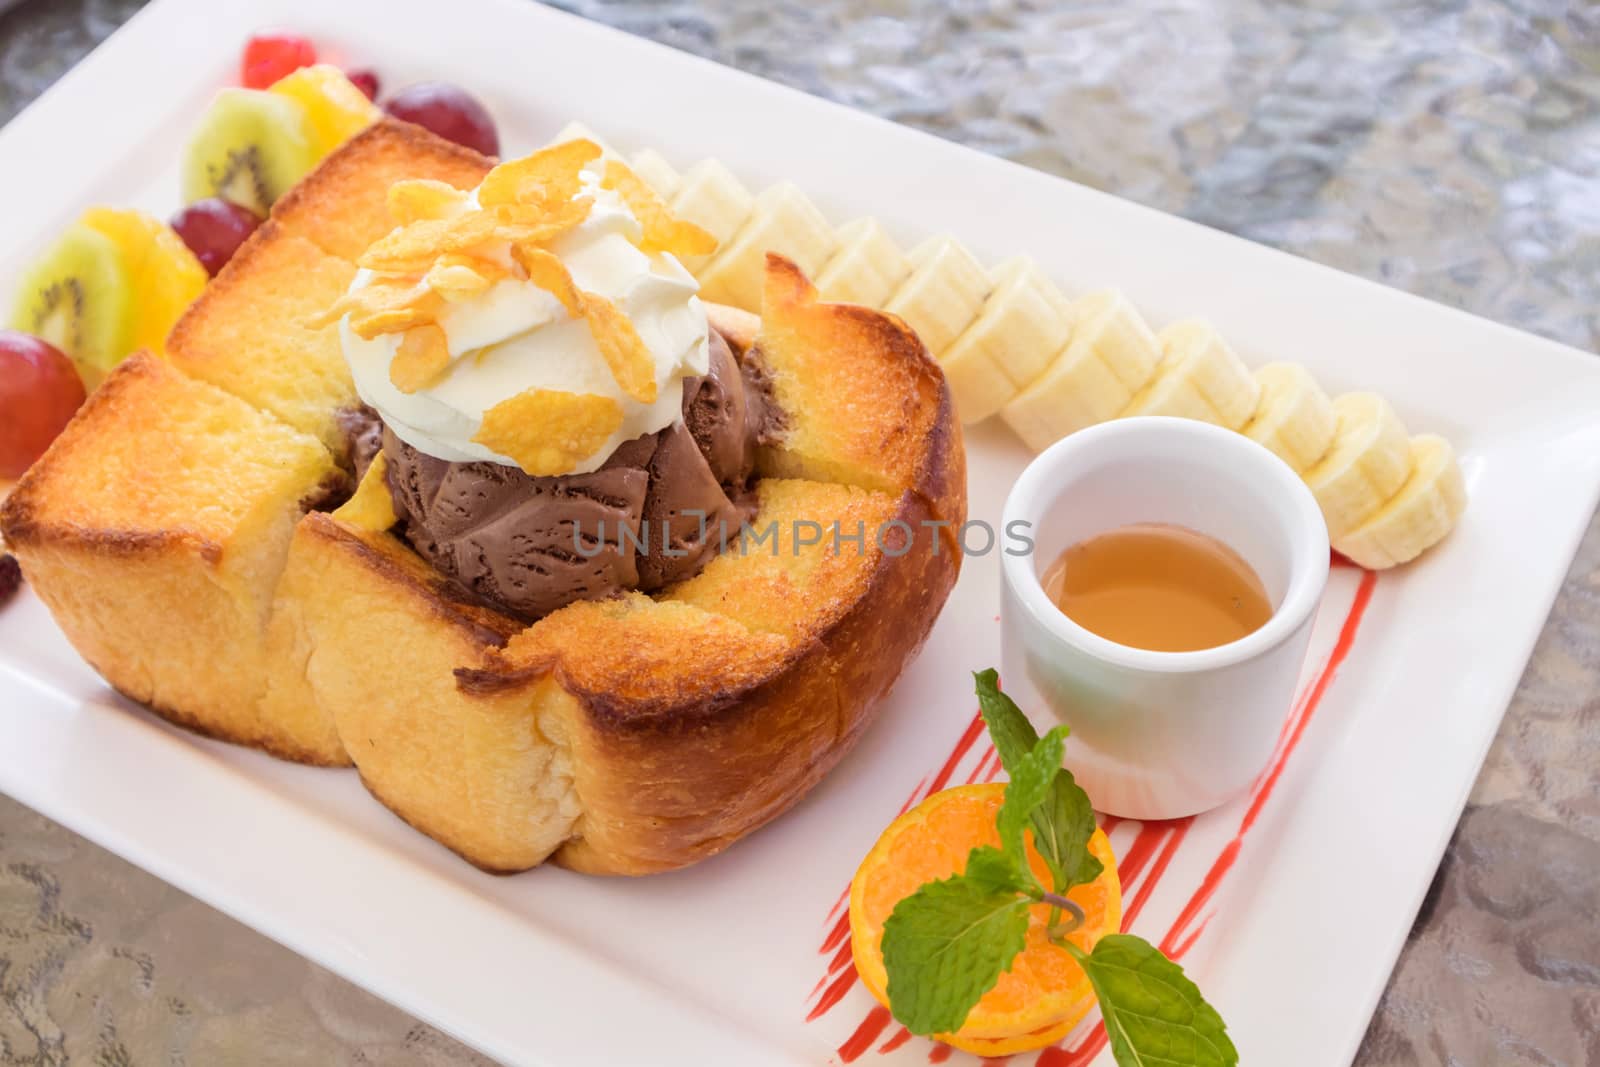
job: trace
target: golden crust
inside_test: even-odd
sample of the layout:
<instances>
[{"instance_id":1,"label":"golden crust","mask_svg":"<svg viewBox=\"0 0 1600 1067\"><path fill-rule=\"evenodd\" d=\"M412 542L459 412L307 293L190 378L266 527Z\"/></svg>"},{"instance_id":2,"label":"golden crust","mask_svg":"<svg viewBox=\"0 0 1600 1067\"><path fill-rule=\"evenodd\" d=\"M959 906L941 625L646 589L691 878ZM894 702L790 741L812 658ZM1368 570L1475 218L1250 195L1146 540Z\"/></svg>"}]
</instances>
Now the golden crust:
<instances>
[{"instance_id":1,"label":"golden crust","mask_svg":"<svg viewBox=\"0 0 1600 1067\"><path fill-rule=\"evenodd\" d=\"M170 365L141 352L123 363L98 389L40 461L29 470L0 511L0 527L35 588L73 644L121 692L190 729L310 762L342 762L342 751L323 732L296 729L261 716L258 703L272 668L265 650L265 629L290 533L305 504L342 478L320 444L209 385L188 378Z\"/></svg>"},{"instance_id":2,"label":"golden crust","mask_svg":"<svg viewBox=\"0 0 1600 1067\"><path fill-rule=\"evenodd\" d=\"M410 123L387 117L364 130L338 149L274 205L271 217L283 231L318 244L325 252L353 263L369 244L388 233L394 225L387 208L388 187L402 179L435 179L465 190L473 189L493 165L493 160Z\"/></svg>"}]
</instances>

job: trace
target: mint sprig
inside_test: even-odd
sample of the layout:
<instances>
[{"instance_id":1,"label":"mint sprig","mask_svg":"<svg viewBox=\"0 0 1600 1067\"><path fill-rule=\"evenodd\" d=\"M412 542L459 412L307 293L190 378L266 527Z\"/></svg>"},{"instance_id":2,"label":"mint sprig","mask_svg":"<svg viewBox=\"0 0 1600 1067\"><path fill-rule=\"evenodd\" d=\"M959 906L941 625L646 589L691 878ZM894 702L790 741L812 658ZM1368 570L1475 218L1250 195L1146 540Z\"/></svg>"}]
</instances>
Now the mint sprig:
<instances>
[{"instance_id":1,"label":"mint sprig","mask_svg":"<svg viewBox=\"0 0 1600 1067\"><path fill-rule=\"evenodd\" d=\"M1179 966L1142 938L1122 933L1108 934L1088 952L1065 938L1082 921L1083 912L1064 894L1074 885L1092 882L1103 867L1087 848L1096 826L1088 798L1061 764L1067 728L1057 726L1041 738L1017 706L999 690L994 670L975 674L981 711L1010 780L996 823L1002 845L972 848L963 873L926 884L899 902L884 926L882 945L892 1015L913 1033L926 1034L958 1031L973 1007L997 982L1024 948L1033 903L1052 904L1048 937L1082 965L1101 1007L1114 1059L1123 1067L1236 1067L1238 1056L1221 1018ZM1025 830L1032 828L1034 846L1051 872L1051 887L1041 886L1028 865ZM1072 915L1066 924L1056 923L1061 909Z\"/></svg>"},{"instance_id":2,"label":"mint sprig","mask_svg":"<svg viewBox=\"0 0 1600 1067\"><path fill-rule=\"evenodd\" d=\"M1056 758L1057 771L1043 802L1031 808L1035 845L1052 874L1052 892L1063 895L1074 885L1091 883L1099 876L1103 865L1086 848L1097 826L1090 800ZM1024 760L1040 740L1031 723L1010 698L999 689L997 672L991 668L974 674L980 710L1005 770L1014 783ZM1057 727L1065 738L1067 728Z\"/></svg>"}]
</instances>

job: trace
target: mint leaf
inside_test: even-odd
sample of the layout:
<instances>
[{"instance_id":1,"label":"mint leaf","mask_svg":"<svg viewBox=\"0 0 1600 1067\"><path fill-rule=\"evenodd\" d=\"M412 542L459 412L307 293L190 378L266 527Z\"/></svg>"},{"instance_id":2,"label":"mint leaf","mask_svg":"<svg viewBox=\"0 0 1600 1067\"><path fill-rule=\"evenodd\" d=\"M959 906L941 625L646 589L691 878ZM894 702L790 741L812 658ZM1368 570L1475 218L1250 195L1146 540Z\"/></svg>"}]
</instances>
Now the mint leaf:
<instances>
[{"instance_id":1,"label":"mint leaf","mask_svg":"<svg viewBox=\"0 0 1600 1067\"><path fill-rule=\"evenodd\" d=\"M1064 893L1073 886L1092 882L1102 873L1103 865L1088 849L1088 843L1098 827L1092 806L1086 793L1075 781L1070 771L1058 766L1050 791L1033 815L1037 847L1050 869L1055 882L1053 889L1055 893Z\"/></svg>"},{"instance_id":2,"label":"mint leaf","mask_svg":"<svg viewBox=\"0 0 1600 1067\"><path fill-rule=\"evenodd\" d=\"M1178 966L1142 938L1125 934L1112 934L1099 939L1091 953L1085 953L1075 945L1067 945L1088 976L1099 1002L1113 1055L1120 1067L1235 1067L1239 1054L1227 1035L1225 1023Z\"/></svg>"},{"instance_id":3,"label":"mint leaf","mask_svg":"<svg viewBox=\"0 0 1600 1067\"><path fill-rule=\"evenodd\" d=\"M1024 831L1033 820L1035 812L1050 794L1061 763L1063 743L1068 730L1064 727L1055 727L1039 740L1017 763L1011 775L997 819L997 824L1003 849L1027 884L1032 884L1034 880L1027 860Z\"/></svg>"},{"instance_id":4,"label":"mint leaf","mask_svg":"<svg viewBox=\"0 0 1600 1067\"><path fill-rule=\"evenodd\" d=\"M883 927L882 949L888 980L888 994L893 1016L911 1032L924 1035L958 1030L977 1001L992 987L1025 945L1030 901L1012 889L985 885L981 876L994 861L980 860L980 877L957 876L926 884L899 902Z\"/></svg>"},{"instance_id":5,"label":"mint leaf","mask_svg":"<svg viewBox=\"0 0 1600 1067\"><path fill-rule=\"evenodd\" d=\"M1007 775L1014 775L1014 768L1033 748L1040 739L1031 723L1012 700L998 688L998 672L991 668L974 673L980 710Z\"/></svg>"},{"instance_id":6,"label":"mint leaf","mask_svg":"<svg viewBox=\"0 0 1600 1067\"><path fill-rule=\"evenodd\" d=\"M1027 874L1019 870L1011 857L1005 852L991 846L977 846L970 850L963 876L968 881L981 888L1016 893L1026 891L1029 885Z\"/></svg>"},{"instance_id":7,"label":"mint leaf","mask_svg":"<svg viewBox=\"0 0 1600 1067\"><path fill-rule=\"evenodd\" d=\"M1061 767L1058 753L1056 775L1048 792L1032 813L1036 847L1052 873L1052 891L1062 894L1075 885L1091 882L1101 874L1102 864L1087 850L1088 843L1096 829L1095 815L1086 794L1068 771ZM1015 781L1022 764L1040 741L1036 730L1014 702L998 688L998 673L991 668L974 674L980 709L1006 773ZM1061 732L1065 737L1066 727L1057 727Z\"/></svg>"}]
</instances>

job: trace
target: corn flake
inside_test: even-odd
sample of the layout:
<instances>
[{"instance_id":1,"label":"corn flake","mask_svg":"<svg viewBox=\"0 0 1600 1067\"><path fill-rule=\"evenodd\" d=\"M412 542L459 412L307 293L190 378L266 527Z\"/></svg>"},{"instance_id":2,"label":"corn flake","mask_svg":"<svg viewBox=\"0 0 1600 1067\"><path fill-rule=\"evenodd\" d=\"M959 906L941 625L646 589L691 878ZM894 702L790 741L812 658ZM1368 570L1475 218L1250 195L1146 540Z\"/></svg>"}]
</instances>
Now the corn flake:
<instances>
[{"instance_id":1,"label":"corn flake","mask_svg":"<svg viewBox=\"0 0 1600 1067\"><path fill-rule=\"evenodd\" d=\"M577 465L597 452L623 424L623 409L615 399L594 394L581 394L533 388L492 406L485 414L474 441L516 462L528 475L551 476L571 473Z\"/></svg>"},{"instance_id":2,"label":"corn flake","mask_svg":"<svg viewBox=\"0 0 1600 1067\"><path fill-rule=\"evenodd\" d=\"M652 403L656 400L658 391L654 358L638 334L632 322L609 299L594 293L582 292L583 307L591 335L618 385L628 397L643 403Z\"/></svg>"},{"instance_id":3,"label":"corn flake","mask_svg":"<svg viewBox=\"0 0 1600 1067\"><path fill-rule=\"evenodd\" d=\"M471 212L451 219L424 219L399 228L372 244L357 261L360 266L380 272L421 273L429 269L437 257L445 253L466 250L496 238L497 220L487 212Z\"/></svg>"},{"instance_id":4,"label":"corn flake","mask_svg":"<svg viewBox=\"0 0 1600 1067\"><path fill-rule=\"evenodd\" d=\"M616 191L644 228L640 249L646 253L667 252L681 258L705 256L717 251L718 242L714 236L699 226L676 218L652 188L620 161L607 161L601 187Z\"/></svg>"},{"instance_id":5,"label":"corn flake","mask_svg":"<svg viewBox=\"0 0 1600 1067\"><path fill-rule=\"evenodd\" d=\"M593 204L592 198L582 197L552 205L514 205L491 208L488 212L495 221L494 237L516 243L538 244L550 241L573 229L587 219Z\"/></svg>"},{"instance_id":6,"label":"corn flake","mask_svg":"<svg viewBox=\"0 0 1600 1067\"><path fill-rule=\"evenodd\" d=\"M566 267L556 255L535 245L518 243L512 246L511 253L513 260L522 268L530 282L556 296L568 313L576 319L585 316L584 300Z\"/></svg>"},{"instance_id":7,"label":"corn flake","mask_svg":"<svg viewBox=\"0 0 1600 1067\"><path fill-rule=\"evenodd\" d=\"M423 281L432 290L448 300L454 302L470 298L486 291L497 282L511 276L511 271L494 260L457 253L445 253L438 257L425 275Z\"/></svg>"},{"instance_id":8,"label":"corn flake","mask_svg":"<svg viewBox=\"0 0 1600 1067\"><path fill-rule=\"evenodd\" d=\"M313 330L333 324L349 313L353 318L383 311L401 309L427 299L428 290L419 284L420 279L412 277L377 279L369 285L342 296L325 310L304 320L303 325Z\"/></svg>"},{"instance_id":9,"label":"corn flake","mask_svg":"<svg viewBox=\"0 0 1600 1067\"><path fill-rule=\"evenodd\" d=\"M580 172L585 165L601 155L603 151L592 141L580 138L555 145L522 158L499 164L488 173L479 188L479 203L486 207L534 203L557 204L571 200L577 194L581 183Z\"/></svg>"},{"instance_id":10,"label":"corn flake","mask_svg":"<svg viewBox=\"0 0 1600 1067\"><path fill-rule=\"evenodd\" d=\"M406 225L423 220L443 220L458 214L467 206L469 194L444 182L431 179L404 179L391 184L387 194L387 209L396 225Z\"/></svg>"},{"instance_id":11,"label":"corn flake","mask_svg":"<svg viewBox=\"0 0 1600 1067\"><path fill-rule=\"evenodd\" d=\"M450 355L446 335L443 329L435 323L429 322L407 329L390 364L390 380L397 389L406 394L415 393L438 377L450 365Z\"/></svg>"},{"instance_id":12,"label":"corn flake","mask_svg":"<svg viewBox=\"0 0 1600 1067\"><path fill-rule=\"evenodd\" d=\"M398 521L386 480L387 458L380 451L373 459L353 495L330 514L335 519L360 530L380 532L390 529Z\"/></svg>"}]
</instances>

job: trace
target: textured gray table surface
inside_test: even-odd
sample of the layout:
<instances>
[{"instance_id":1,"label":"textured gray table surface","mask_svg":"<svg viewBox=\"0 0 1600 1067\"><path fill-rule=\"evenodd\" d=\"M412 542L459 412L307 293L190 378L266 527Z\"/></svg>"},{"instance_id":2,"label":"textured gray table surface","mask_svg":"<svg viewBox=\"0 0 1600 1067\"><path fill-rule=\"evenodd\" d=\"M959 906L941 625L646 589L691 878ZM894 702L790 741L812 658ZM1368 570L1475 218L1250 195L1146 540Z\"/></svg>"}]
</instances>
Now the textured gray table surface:
<instances>
[{"instance_id":1,"label":"textured gray table surface","mask_svg":"<svg viewBox=\"0 0 1600 1067\"><path fill-rule=\"evenodd\" d=\"M888 0L578 2L582 14L869 111L1593 351L1600 345L1600 7L1566 0L1300 0L1108 0L1102 3L970 2L927 6ZM1591 527L1357 1060L1361 1064L1600 1066L1600 526ZM13 802L0 797L0 1062L22 1064L483 1064L454 1042ZM32 0L0 18L0 118L9 118L139 6L137 0Z\"/></svg>"}]
</instances>

